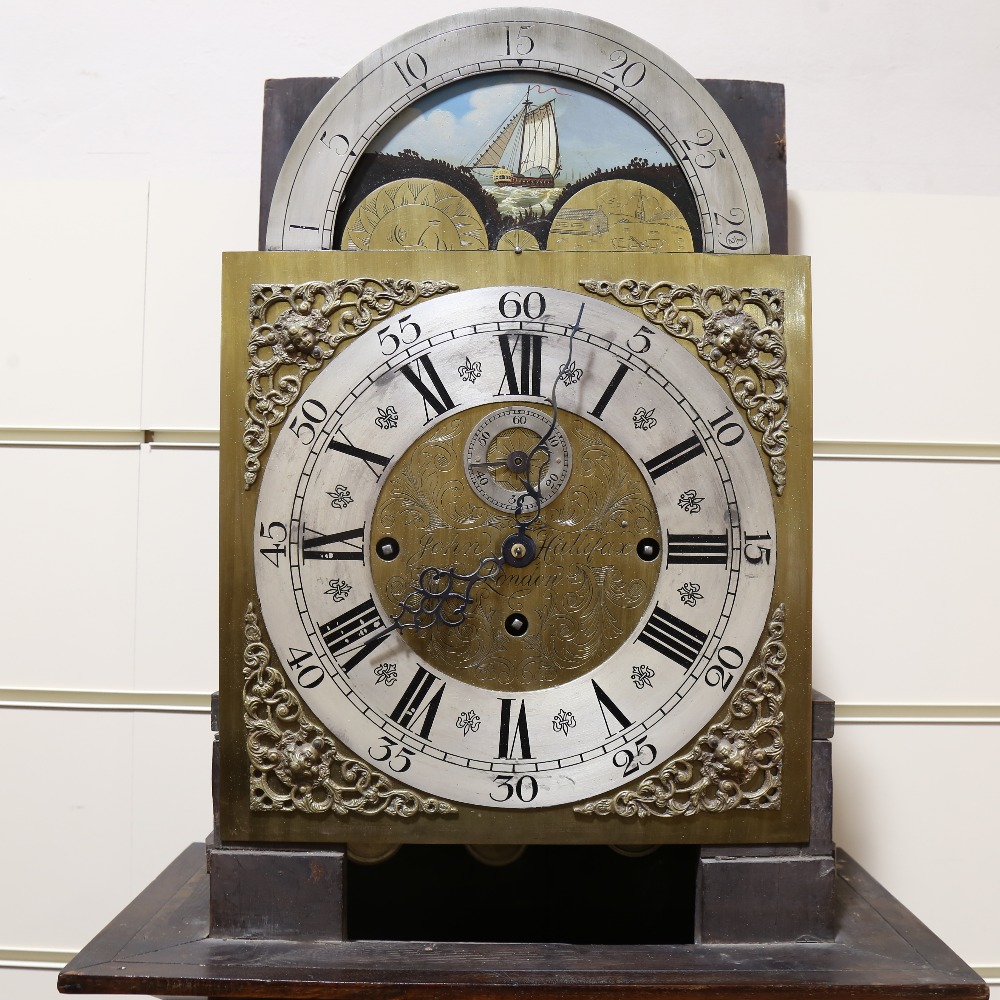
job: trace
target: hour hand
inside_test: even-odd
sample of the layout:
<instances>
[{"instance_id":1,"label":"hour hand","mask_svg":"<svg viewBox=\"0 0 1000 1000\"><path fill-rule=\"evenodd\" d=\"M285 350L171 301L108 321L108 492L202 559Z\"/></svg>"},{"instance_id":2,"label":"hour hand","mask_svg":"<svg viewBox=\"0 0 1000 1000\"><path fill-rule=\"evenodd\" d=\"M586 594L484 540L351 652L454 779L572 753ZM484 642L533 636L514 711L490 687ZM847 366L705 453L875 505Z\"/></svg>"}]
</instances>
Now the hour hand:
<instances>
[{"instance_id":1,"label":"hour hand","mask_svg":"<svg viewBox=\"0 0 1000 1000\"><path fill-rule=\"evenodd\" d=\"M466 620L468 606L473 603L472 591L477 583L487 580L495 580L503 570L503 560L496 556L489 556L480 560L480 564L473 572L466 574L458 573L455 567L444 569L430 566L422 570L416 583L411 590L399 603L399 611L392 616L390 628L425 630L437 624L456 627Z\"/></svg>"}]
</instances>

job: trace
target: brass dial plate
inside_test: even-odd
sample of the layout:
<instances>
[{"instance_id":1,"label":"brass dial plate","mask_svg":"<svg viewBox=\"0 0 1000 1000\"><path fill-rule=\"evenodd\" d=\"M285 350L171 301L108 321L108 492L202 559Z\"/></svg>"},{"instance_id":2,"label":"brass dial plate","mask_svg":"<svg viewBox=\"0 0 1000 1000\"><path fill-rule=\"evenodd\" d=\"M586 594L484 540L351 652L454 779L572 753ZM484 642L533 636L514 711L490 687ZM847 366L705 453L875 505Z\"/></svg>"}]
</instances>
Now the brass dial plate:
<instances>
[{"instance_id":1,"label":"brass dial plate","mask_svg":"<svg viewBox=\"0 0 1000 1000\"><path fill-rule=\"evenodd\" d=\"M810 645L809 617L810 431L807 264L793 258L628 254L238 254L225 262L221 616L222 834L229 841L611 842L794 843L808 836ZM545 400L499 392L506 373L495 341L485 341L488 350L435 353L462 324L479 322L447 288L517 290L543 293L556 328L544 346L543 385L551 386L576 309L552 311L560 290L579 293L584 278L589 288L581 329L593 336L592 308L615 292L631 330L610 352L581 338L575 361L585 375L558 398L565 416L598 425L629 454L655 499L665 552L719 503L703 478L672 496L676 470L653 477L679 428L664 403L623 390L660 343L673 342L687 357L669 370L689 400L706 375L727 408L750 420L751 454L763 471L759 492L776 511L771 546L752 524L741 500L741 584L755 589L743 571L752 560L774 566L773 595L761 618L768 623L756 644L726 627L714 654L715 631L698 618L688 620L712 639L694 666L727 687L715 711L705 704L689 730L644 731L657 759L625 775L641 744L633 728L620 730L593 681L635 726L646 726L649 715L632 714L680 667L632 635L604 662L567 684L522 691L466 685L417 657L405 635L391 651L388 639L344 675L344 656L323 666L310 640L291 639L267 608L272 594L295 592L285 582L274 592L256 565L287 529L300 566L310 566L305 610L321 627L369 595L384 621L391 613L365 579L373 559L371 519L384 482L411 445L438 424L478 407L530 405L544 411ZM325 450L305 492L316 502L294 526L280 511L274 521L262 505L269 479L283 496L282 450L305 460L324 405L328 416L361 384L366 416L357 429L337 418L356 447L392 460L374 470ZM549 807L517 798L550 796L551 780L576 775L547 765L549 747L584 746L602 720L602 703L619 748L598 736L593 779ZM398 344L414 348L414 321L456 406L447 414L427 413L412 383L399 377ZM683 580L661 571L650 604L683 619L683 585L700 583L699 617L728 566L680 564ZM391 717L421 667L448 685L425 742L422 718ZM381 722L368 740L345 727L352 699L331 714L316 693L345 675ZM303 537L315 539L317 530L360 546L366 562L301 559ZM447 762L434 763L434 744L472 749L473 736L491 770L466 767L456 781ZM721 373L726 359L752 348L742 310L761 325L752 343L769 351L731 382ZM330 361L272 360L272 340L298 350L336 351ZM792 387L787 397L770 381L755 395L735 398L752 381L771 371ZM468 802L484 778L493 794L516 801ZM727 645L745 655L745 673L730 680L723 665L737 662ZM482 377L466 384L457 371L469 361L482 363ZM653 687L634 688L632 667L651 668ZM518 737L523 703L532 757L524 757ZM357 588L338 602L327 592L336 578ZM620 363L627 365L626 380L600 408ZM498 753L505 699L509 703L506 757ZM473 708L480 724L467 735L456 723ZM613 664L625 648L641 653L620 672ZM396 682L388 685L376 672L384 664L396 664ZM553 730L561 710L572 713L577 725ZM719 451L729 459L737 445L731 428ZM705 421L717 430L728 422L723 408ZM413 312L424 295L443 312ZM461 688L476 702L445 704ZM764 736L771 741L766 771L761 755ZM440 684L436 681L418 709L428 707ZM574 444L572 477L577 475L581 456ZM303 296L313 305L288 312ZM285 560L276 576L290 581ZM476 585L503 587L500 577Z\"/></svg>"}]
</instances>

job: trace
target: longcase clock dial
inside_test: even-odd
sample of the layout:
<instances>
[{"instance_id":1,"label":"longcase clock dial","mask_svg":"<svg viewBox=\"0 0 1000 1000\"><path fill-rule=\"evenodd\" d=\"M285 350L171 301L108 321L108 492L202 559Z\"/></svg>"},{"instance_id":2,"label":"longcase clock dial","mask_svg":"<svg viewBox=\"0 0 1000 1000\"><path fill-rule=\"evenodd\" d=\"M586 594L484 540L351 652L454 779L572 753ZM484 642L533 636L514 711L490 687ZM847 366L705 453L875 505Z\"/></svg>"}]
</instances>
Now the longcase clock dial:
<instances>
[{"instance_id":1,"label":"longcase clock dial","mask_svg":"<svg viewBox=\"0 0 1000 1000\"><path fill-rule=\"evenodd\" d=\"M427 793L485 809L529 810L578 802L644 775L689 743L723 707L751 660L768 617L780 558L770 484L749 427L717 380L679 343L610 303L552 287L513 285L458 292L413 307L352 343L302 393L274 441L256 503L254 573L267 634L299 695L317 719L363 760Z\"/></svg>"}]
</instances>

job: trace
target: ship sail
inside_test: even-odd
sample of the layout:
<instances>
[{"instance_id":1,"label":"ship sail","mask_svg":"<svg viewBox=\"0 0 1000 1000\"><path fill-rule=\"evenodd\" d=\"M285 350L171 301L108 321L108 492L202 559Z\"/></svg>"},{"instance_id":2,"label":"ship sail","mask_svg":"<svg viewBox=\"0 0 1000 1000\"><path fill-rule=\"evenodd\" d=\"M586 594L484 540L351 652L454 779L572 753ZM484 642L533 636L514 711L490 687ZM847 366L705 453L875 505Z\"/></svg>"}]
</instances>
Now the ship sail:
<instances>
[{"instance_id":1,"label":"ship sail","mask_svg":"<svg viewBox=\"0 0 1000 1000\"><path fill-rule=\"evenodd\" d=\"M498 128L467 164L471 168L493 168L495 184L522 186L520 185L540 186L551 183L559 169L558 136L552 98L541 105L532 105L527 95L515 113Z\"/></svg>"},{"instance_id":2,"label":"ship sail","mask_svg":"<svg viewBox=\"0 0 1000 1000\"><path fill-rule=\"evenodd\" d=\"M524 119L519 174L526 175L543 175L554 176L557 168L558 158L558 140L554 112L551 100L540 106L532 108L526 112Z\"/></svg>"}]
</instances>

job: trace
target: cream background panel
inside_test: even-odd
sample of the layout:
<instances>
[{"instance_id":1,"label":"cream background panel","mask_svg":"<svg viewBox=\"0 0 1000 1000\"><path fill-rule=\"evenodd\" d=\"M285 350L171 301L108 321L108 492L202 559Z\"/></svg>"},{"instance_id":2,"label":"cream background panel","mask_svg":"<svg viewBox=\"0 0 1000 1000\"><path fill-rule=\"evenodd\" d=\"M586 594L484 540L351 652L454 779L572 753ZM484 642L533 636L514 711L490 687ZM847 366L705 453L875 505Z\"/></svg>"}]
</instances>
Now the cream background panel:
<instances>
[{"instance_id":1,"label":"cream background panel","mask_svg":"<svg viewBox=\"0 0 1000 1000\"><path fill-rule=\"evenodd\" d=\"M795 192L790 197L793 251L812 254L815 395L814 430L816 439L951 442L997 442L994 365L984 362L992 290L997 280L998 254L990 247L1000 229L1000 199L875 193Z\"/></svg>"},{"instance_id":2,"label":"cream background panel","mask_svg":"<svg viewBox=\"0 0 1000 1000\"><path fill-rule=\"evenodd\" d=\"M0 709L0 728L8 745L31 747L30 776L19 784L16 823L9 816L0 828L0 853L17 862L6 866L4 877L4 905L0 907L0 940L3 948L77 950L108 922L188 843L205 837L212 822L208 779L211 738L208 714L190 715L87 711Z\"/></svg>"},{"instance_id":3,"label":"cream background panel","mask_svg":"<svg viewBox=\"0 0 1000 1000\"><path fill-rule=\"evenodd\" d=\"M992 667L997 654L989 625L997 615L996 585L981 577L986 567L1000 565L1000 534L993 528L1000 499L1000 464L936 462L823 461L814 464L814 685L841 703L1000 704L1000 672Z\"/></svg>"},{"instance_id":4,"label":"cream background panel","mask_svg":"<svg viewBox=\"0 0 1000 1000\"><path fill-rule=\"evenodd\" d=\"M107 689L131 688L134 675L136 552L139 449L9 447L0 452L4 489L0 490L0 521L5 527L3 586L4 655L0 659L0 687L22 688Z\"/></svg>"},{"instance_id":5,"label":"cream background panel","mask_svg":"<svg viewBox=\"0 0 1000 1000\"><path fill-rule=\"evenodd\" d=\"M138 421L143 325L147 184L142 182L58 180L0 183L0 273L8 301L0 344L4 390L0 395L0 427L135 427Z\"/></svg>"},{"instance_id":6,"label":"cream background panel","mask_svg":"<svg viewBox=\"0 0 1000 1000\"><path fill-rule=\"evenodd\" d=\"M221 264L222 251L255 248L257 239L257 206L259 185L255 179L154 180L150 186L149 249L143 367L142 428L219 428L219 352Z\"/></svg>"},{"instance_id":7,"label":"cream background panel","mask_svg":"<svg viewBox=\"0 0 1000 1000\"><path fill-rule=\"evenodd\" d=\"M153 448L143 447L140 468L136 582L135 689L152 691L213 692L218 686L218 449Z\"/></svg>"},{"instance_id":8,"label":"cream background panel","mask_svg":"<svg viewBox=\"0 0 1000 1000\"><path fill-rule=\"evenodd\" d=\"M1000 924L1000 869L995 860L996 832L1000 827L1000 798L997 794L996 762L1000 756L1000 725L839 725L834 740L835 839L923 921L971 965L997 966L997 928Z\"/></svg>"},{"instance_id":9,"label":"cream background panel","mask_svg":"<svg viewBox=\"0 0 1000 1000\"><path fill-rule=\"evenodd\" d=\"M41 9L19 4L7 12L3 42L17 97L0 106L0 125L7 140L0 170L14 176L256 178L258 173L261 81L268 77L337 76L392 37L439 17L487 6L482 0L428 0L418 5L392 0L373 5L301 0L292 17L264 0L205 3L194 9L142 0L99 7L54 0ZM1000 195L1000 133L996 128L996 7L988 0L954 0L945 10L934 0L823 0L791 7L783 0L742 4L721 0L663 6L648 0L623 0L612 7L601 0L576 0L575 12L613 21L663 49L697 77L777 80L788 87L789 185L802 190L893 190Z\"/></svg>"}]
</instances>

